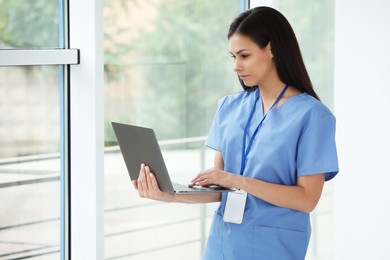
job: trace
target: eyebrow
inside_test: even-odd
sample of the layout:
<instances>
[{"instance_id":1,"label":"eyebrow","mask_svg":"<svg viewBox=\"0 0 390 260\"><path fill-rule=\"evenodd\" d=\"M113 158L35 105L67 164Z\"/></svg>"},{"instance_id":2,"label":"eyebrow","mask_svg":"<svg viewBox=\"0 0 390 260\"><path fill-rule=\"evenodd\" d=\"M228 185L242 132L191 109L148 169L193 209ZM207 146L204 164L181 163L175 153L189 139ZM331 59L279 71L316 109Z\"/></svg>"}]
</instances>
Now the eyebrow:
<instances>
[{"instance_id":1,"label":"eyebrow","mask_svg":"<svg viewBox=\"0 0 390 260\"><path fill-rule=\"evenodd\" d=\"M236 54L237 55L244 51L247 51L249 49L243 49L239 50ZM234 55L231 51L230 53L233 55Z\"/></svg>"}]
</instances>

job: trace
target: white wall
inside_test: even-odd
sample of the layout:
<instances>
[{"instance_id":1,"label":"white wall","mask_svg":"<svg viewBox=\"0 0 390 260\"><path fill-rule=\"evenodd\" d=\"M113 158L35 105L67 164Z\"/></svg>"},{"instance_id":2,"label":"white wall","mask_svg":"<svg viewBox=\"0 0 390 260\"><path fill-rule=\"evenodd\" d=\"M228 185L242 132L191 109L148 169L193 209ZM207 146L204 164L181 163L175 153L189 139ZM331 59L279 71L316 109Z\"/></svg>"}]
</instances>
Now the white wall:
<instances>
[{"instance_id":1,"label":"white wall","mask_svg":"<svg viewBox=\"0 0 390 260\"><path fill-rule=\"evenodd\" d=\"M390 16L388 12L390 8L390 2L386 0L336 0L335 5L336 16L335 27L335 112L337 119L337 137L340 166L340 174L335 180L335 259L343 260L348 259L373 259L377 260L390 259L390 82L389 78L390 70Z\"/></svg>"}]
</instances>

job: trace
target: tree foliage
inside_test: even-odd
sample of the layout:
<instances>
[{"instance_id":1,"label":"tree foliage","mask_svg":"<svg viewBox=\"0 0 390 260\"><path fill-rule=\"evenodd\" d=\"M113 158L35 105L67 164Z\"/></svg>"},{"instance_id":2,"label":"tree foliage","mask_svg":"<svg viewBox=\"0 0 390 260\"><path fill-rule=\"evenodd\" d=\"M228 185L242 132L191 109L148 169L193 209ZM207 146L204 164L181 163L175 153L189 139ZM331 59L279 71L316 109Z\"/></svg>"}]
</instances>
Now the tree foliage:
<instances>
[{"instance_id":1,"label":"tree foliage","mask_svg":"<svg viewBox=\"0 0 390 260\"><path fill-rule=\"evenodd\" d=\"M136 119L131 117L131 109L129 113L129 120L156 128L163 139L203 135L207 134L219 98L224 94L239 90L237 80L232 70L232 62L228 50L227 30L232 20L239 12L239 1L233 0L216 0L212 1L200 0L168 0L162 1L155 7L158 11L157 16L153 19L151 27L147 30L139 28L138 37L116 49L121 55L106 54L106 61L128 64L144 76L143 95L132 102L137 102L137 113L143 116ZM131 60L120 60L121 56L126 57L131 52ZM130 26L133 18L129 17ZM116 57L116 61L111 58Z\"/></svg>"},{"instance_id":2,"label":"tree foliage","mask_svg":"<svg viewBox=\"0 0 390 260\"><path fill-rule=\"evenodd\" d=\"M58 25L58 1L35 0L33 1L17 0L0 0L0 46L16 48L29 48L52 47L57 47L58 45L59 34Z\"/></svg>"},{"instance_id":3,"label":"tree foliage","mask_svg":"<svg viewBox=\"0 0 390 260\"><path fill-rule=\"evenodd\" d=\"M239 12L239 0L151 0L146 2L139 0L104 0L104 22L111 30L104 30L105 41L104 50L106 75L112 79L107 81L108 88L118 83L127 69L139 78L136 86L128 87L141 93L134 98L127 97L122 101L129 108L124 120L150 126L158 129L160 138L164 139L203 135L207 134L218 100L223 95L240 90L239 84L232 70L232 62L228 53L227 29L232 20ZM329 102L331 95L333 72L333 2L329 0L314 1L309 3L303 0L291 1L279 1L280 9L291 22L297 34L308 69L314 84L322 98ZM0 47L25 48L58 47L58 1L36 0L32 1L18 0L0 0ZM132 16L144 3L153 4L156 12L147 29L135 26L137 17ZM129 84L131 76L126 76L123 85ZM124 18L127 22L125 26L119 26Z\"/></svg>"}]
</instances>

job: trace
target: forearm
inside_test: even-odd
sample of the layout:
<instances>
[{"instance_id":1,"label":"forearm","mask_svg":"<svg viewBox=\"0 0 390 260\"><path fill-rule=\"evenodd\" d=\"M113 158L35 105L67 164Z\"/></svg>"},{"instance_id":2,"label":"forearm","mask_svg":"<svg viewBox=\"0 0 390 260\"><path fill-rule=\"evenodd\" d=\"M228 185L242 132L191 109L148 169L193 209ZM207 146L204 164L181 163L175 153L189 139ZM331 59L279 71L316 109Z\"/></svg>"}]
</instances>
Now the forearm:
<instances>
[{"instance_id":1,"label":"forearm","mask_svg":"<svg viewBox=\"0 0 390 260\"><path fill-rule=\"evenodd\" d=\"M297 184L293 186L289 185L276 184L246 177L233 173L224 171L222 156L220 152L216 153L215 167L205 170L200 173L191 181L191 185L207 186L212 185L217 185L228 188L234 188L241 189L256 197L274 205L306 212L310 212L314 209L320 198L325 179L325 174L320 173L297 177Z\"/></svg>"},{"instance_id":2,"label":"forearm","mask_svg":"<svg viewBox=\"0 0 390 260\"><path fill-rule=\"evenodd\" d=\"M254 196L274 205L281 207L289 208L305 212L311 212L315 207L320 197L322 190L324 180L322 175L310 176L312 185L306 185L300 186L299 184L294 186L275 184L255 179L239 176L237 176L236 184L237 188L242 189ZM304 183L307 181L300 181Z\"/></svg>"},{"instance_id":3,"label":"forearm","mask_svg":"<svg viewBox=\"0 0 390 260\"><path fill-rule=\"evenodd\" d=\"M219 202L221 199L221 194L219 193L191 194L179 194L175 193L172 197L172 200L168 201L171 202L186 203L190 204L194 203L204 203Z\"/></svg>"}]
</instances>

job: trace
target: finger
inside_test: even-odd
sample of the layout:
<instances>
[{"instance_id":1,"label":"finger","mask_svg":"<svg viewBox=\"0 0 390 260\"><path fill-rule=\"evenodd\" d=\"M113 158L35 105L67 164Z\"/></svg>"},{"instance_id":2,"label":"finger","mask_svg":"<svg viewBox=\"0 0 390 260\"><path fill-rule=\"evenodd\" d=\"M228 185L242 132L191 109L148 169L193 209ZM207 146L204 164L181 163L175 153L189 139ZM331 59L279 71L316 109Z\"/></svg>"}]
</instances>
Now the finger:
<instances>
[{"instance_id":1,"label":"finger","mask_svg":"<svg viewBox=\"0 0 390 260\"><path fill-rule=\"evenodd\" d=\"M205 179L203 180L201 180L196 183L197 186L201 186L206 187L214 184L209 181L211 180Z\"/></svg>"},{"instance_id":2,"label":"finger","mask_svg":"<svg viewBox=\"0 0 390 260\"><path fill-rule=\"evenodd\" d=\"M132 182L135 189L138 190L138 185L137 180L133 180Z\"/></svg>"},{"instance_id":3,"label":"finger","mask_svg":"<svg viewBox=\"0 0 390 260\"><path fill-rule=\"evenodd\" d=\"M198 178L194 180L191 184L193 185L191 186L201 186L201 183L204 183L207 179L207 177L205 176L199 176Z\"/></svg>"},{"instance_id":4,"label":"finger","mask_svg":"<svg viewBox=\"0 0 390 260\"><path fill-rule=\"evenodd\" d=\"M199 178L199 173L198 175L194 177L191 181L192 182L193 182L197 179Z\"/></svg>"},{"instance_id":5,"label":"finger","mask_svg":"<svg viewBox=\"0 0 390 260\"><path fill-rule=\"evenodd\" d=\"M193 180L192 180L189 185L192 186L198 185L198 183L200 180L201 179L197 178Z\"/></svg>"},{"instance_id":6,"label":"finger","mask_svg":"<svg viewBox=\"0 0 390 260\"><path fill-rule=\"evenodd\" d=\"M145 165L143 164L141 164L141 168L139 173L138 182L138 186L140 190L144 190L147 189L147 185L145 183Z\"/></svg>"},{"instance_id":7,"label":"finger","mask_svg":"<svg viewBox=\"0 0 390 260\"><path fill-rule=\"evenodd\" d=\"M204 172L200 172L191 182L192 185L194 185L201 180L203 180L205 177L206 173L203 171Z\"/></svg>"},{"instance_id":8,"label":"finger","mask_svg":"<svg viewBox=\"0 0 390 260\"><path fill-rule=\"evenodd\" d=\"M143 177L143 174L145 165L143 164L141 164L139 172L138 181L141 181Z\"/></svg>"},{"instance_id":9,"label":"finger","mask_svg":"<svg viewBox=\"0 0 390 260\"><path fill-rule=\"evenodd\" d=\"M153 173L149 173L150 178L151 182L151 188L155 191L161 192L159 191L161 191L159 187L156 179Z\"/></svg>"},{"instance_id":10,"label":"finger","mask_svg":"<svg viewBox=\"0 0 390 260\"><path fill-rule=\"evenodd\" d=\"M145 174L146 182L148 186L148 189L152 188L152 185L150 175L151 174L150 167L146 166L145 167Z\"/></svg>"},{"instance_id":11,"label":"finger","mask_svg":"<svg viewBox=\"0 0 390 260\"><path fill-rule=\"evenodd\" d=\"M214 185L218 185L217 182L218 179L216 177L211 171L206 171L208 172L204 172L201 177L196 180L196 185L201 186L207 186Z\"/></svg>"}]
</instances>

